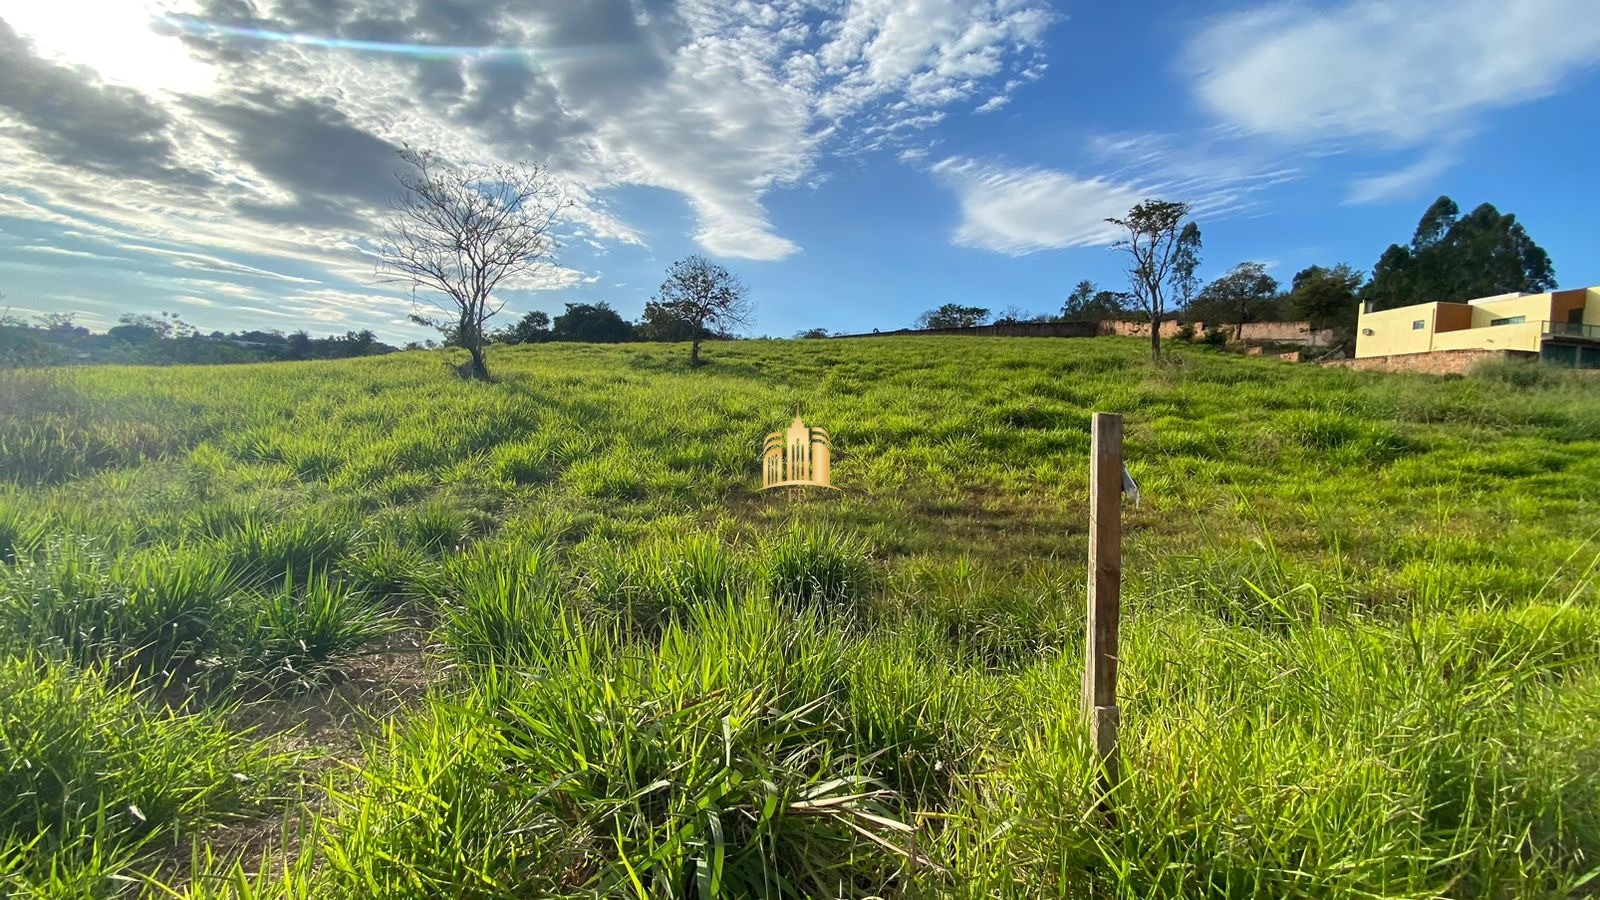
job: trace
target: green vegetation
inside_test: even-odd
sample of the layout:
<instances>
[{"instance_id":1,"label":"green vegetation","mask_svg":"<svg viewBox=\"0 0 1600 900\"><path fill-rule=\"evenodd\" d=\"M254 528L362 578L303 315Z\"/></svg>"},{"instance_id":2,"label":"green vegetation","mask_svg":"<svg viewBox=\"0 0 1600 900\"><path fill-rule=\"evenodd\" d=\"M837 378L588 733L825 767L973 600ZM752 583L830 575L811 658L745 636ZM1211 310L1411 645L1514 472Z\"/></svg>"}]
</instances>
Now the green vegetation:
<instances>
[{"instance_id":1,"label":"green vegetation","mask_svg":"<svg viewBox=\"0 0 1600 900\"><path fill-rule=\"evenodd\" d=\"M66 897L959 896L1566 896L1594 888L1600 850L1600 602L1593 579L1600 519L1600 401L1582 375L1492 368L1455 380L1297 367L1180 344L1157 367L1136 339L889 338L729 344L692 369L681 346L552 344L491 350L496 383L464 381L440 353L214 368L104 368L0 373L0 885L17 894ZM1095 409L1127 414L1127 462L1144 495L1126 514L1123 652L1124 782L1101 811L1080 714L1088 422ZM792 498L756 493L760 440L798 407L833 436L835 492Z\"/></svg>"}]
</instances>

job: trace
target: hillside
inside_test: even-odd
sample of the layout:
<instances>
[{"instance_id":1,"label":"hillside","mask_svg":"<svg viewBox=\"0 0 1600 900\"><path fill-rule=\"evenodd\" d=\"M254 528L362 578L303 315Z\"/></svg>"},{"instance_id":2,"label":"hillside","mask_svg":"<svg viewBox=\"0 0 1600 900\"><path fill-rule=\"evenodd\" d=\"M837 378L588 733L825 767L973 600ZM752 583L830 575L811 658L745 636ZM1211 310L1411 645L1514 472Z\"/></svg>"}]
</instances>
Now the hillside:
<instances>
[{"instance_id":1,"label":"hillside","mask_svg":"<svg viewBox=\"0 0 1600 900\"><path fill-rule=\"evenodd\" d=\"M681 345L541 345L494 351L495 385L455 380L444 354L411 352L358 360L196 368L102 368L0 375L0 805L0 873L20 889L108 897L147 876L183 894L363 896L703 895L1061 896L1111 888L1131 896L1564 895L1600 863L1600 613L1592 573L1600 515L1600 400L1587 382L1513 367L1455 380L1316 369L1180 346L1157 368L1140 340L932 338L712 343L706 368L690 371ZM1111 822L1097 813L1079 715L1089 414L1125 413L1128 465L1144 496L1125 512L1124 771ZM757 493L761 440L796 411L833 434L835 494L794 501Z\"/></svg>"}]
</instances>

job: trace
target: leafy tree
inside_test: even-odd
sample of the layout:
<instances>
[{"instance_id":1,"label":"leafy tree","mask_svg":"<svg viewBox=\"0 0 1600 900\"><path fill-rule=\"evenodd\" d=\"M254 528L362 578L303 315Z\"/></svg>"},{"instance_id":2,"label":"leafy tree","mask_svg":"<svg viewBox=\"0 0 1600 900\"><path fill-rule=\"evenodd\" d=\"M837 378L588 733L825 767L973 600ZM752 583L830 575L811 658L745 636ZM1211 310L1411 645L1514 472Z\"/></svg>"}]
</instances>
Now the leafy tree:
<instances>
[{"instance_id":1,"label":"leafy tree","mask_svg":"<svg viewBox=\"0 0 1600 900\"><path fill-rule=\"evenodd\" d=\"M311 358L313 345L312 338L306 330L302 329L289 334L286 341L286 350L290 358L300 360Z\"/></svg>"},{"instance_id":2,"label":"leafy tree","mask_svg":"<svg viewBox=\"0 0 1600 900\"><path fill-rule=\"evenodd\" d=\"M1407 247L1392 243L1384 252L1374 267L1372 277L1362 291L1361 300L1372 304L1374 309L1387 309L1405 306L1417 302L1411 269L1413 258L1411 251Z\"/></svg>"},{"instance_id":3,"label":"leafy tree","mask_svg":"<svg viewBox=\"0 0 1600 900\"><path fill-rule=\"evenodd\" d=\"M1436 245L1442 241L1459 218L1459 207L1449 196L1441 196L1424 212L1414 232L1411 246L1414 252L1418 252Z\"/></svg>"},{"instance_id":4,"label":"leafy tree","mask_svg":"<svg viewBox=\"0 0 1600 900\"><path fill-rule=\"evenodd\" d=\"M38 317L40 328L54 333L79 336L85 336L90 333L88 328L76 324L74 313L50 312Z\"/></svg>"},{"instance_id":5,"label":"leafy tree","mask_svg":"<svg viewBox=\"0 0 1600 900\"><path fill-rule=\"evenodd\" d=\"M537 275L552 259L554 243L549 234L558 214L567 205L553 176L542 166L521 164L462 169L445 166L433 152L407 148L400 155L411 169L397 176L403 191L382 231L378 253L378 272L383 279L410 284L414 303L420 290L427 302L448 316L440 321L414 315L414 319L443 331L451 342L467 349L471 357L466 374L481 381L490 378L484 355L485 323L505 306L494 293L506 280L525 281Z\"/></svg>"},{"instance_id":6,"label":"leafy tree","mask_svg":"<svg viewBox=\"0 0 1600 900\"><path fill-rule=\"evenodd\" d=\"M1372 278L1362 292L1362 298L1378 310L1432 301L1460 301L1503 293L1544 291L1556 287L1553 265L1547 253L1532 240L1513 214L1501 214L1493 205L1484 203L1463 217L1452 199L1441 196L1422 215L1409 246L1394 244L1386 249L1374 267Z\"/></svg>"},{"instance_id":7,"label":"leafy tree","mask_svg":"<svg viewBox=\"0 0 1600 900\"><path fill-rule=\"evenodd\" d=\"M1187 203L1152 199L1139 202L1125 217L1105 219L1108 223L1123 229L1127 235L1113 244L1113 249L1128 253L1130 259L1129 276L1134 298L1148 315L1151 327L1152 359L1160 361L1160 325L1165 316L1165 297L1163 290L1174 275L1181 227L1191 210Z\"/></svg>"},{"instance_id":8,"label":"leafy tree","mask_svg":"<svg viewBox=\"0 0 1600 900\"><path fill-rule=\"evenodd\" d=\"M1007 306L995 320L995 324L1014 324L1048 322L1051 318L1046 314L1036 314L1017 305L1013 304Z\"/></svg>"},{"instance_id":9,"label":"leafy tree","mask_svg":"<svg viewBox=\"0 0 1600 900\"><path fill-rule=\"evenodd\" d=\"M495 337L497 342L510 344L540 343L551 339L549 314L542 311L530 311L522 316L517 322L497 333Z\"/></svg>"},{"instance_id":10,"label":"leafy tree","mask_svg":"<svg viewBox=\"0 0 1600 900\"><path fill-rule=\"evenodd\" d=\"M689 341L698 333L702 339L713 336L707 329L699 329L662 303L653 300L647 301L643 314L634 327L639 340L654 342L676 342Z\"/></svg>"},{"instance_id":11,"label":"leafy tree","mask_svg":"<svg viewBox=\"0 0 1600 900\"><path fill-rule=\"evenodd\" d=\"M595 304L567 303L565 312L554 319L550 338L555 341L576 341L602 343L620 343L635 339L633 327L625 320L605 301Z\"/></svg>"},{"instance_id":12,"label":"leafy tree","mask_svg":"<svg viewBox=\"0 0 1600 900\"><path fill-rule=\"evenodd\" d=\"M159 315L144 313L125 313L118 318L119 325L109 328L107 334L127 343L145 345L174 337L177 332L177 324L181 322L175 315L169 318L168 314L163 312Z\"/></svg>"},{"instance_id":13,"label":"leafy tree","mask_svg":"<svg viewBox=\"0 0 1600 900\"><path fill-rule=\"evenodd\" d=\"M925 312L914 323L917 328L924 329L968 328L983 324L988 318L991 312L987 307L969 306L953 303L946 303L936 309Z\"/></svg>"},{"instance_id":14,"label":"leafy tree","mask_svg":"<svg viewBox=\"0 0 1600 900\"><path fill-rule=\"evenodd\" d=\"M1265 273L1265 264L1242 261L1222 276L1205 286L1190 307L1191 314L1210 322L1227 322L1235 325L1235 340L1242 339L1243 324L1261 320L1269 317L1273 303L1278 297L1279 287L1277 280Z\"/></svg>"},{"instance_id":15,"label":"leafy tree","mask_svg":"<svg viewBox=\"0 0 1600 900\"><path fill-rule=\"evenodd\" d=\"M829 332L824 328L812 328L798 331L794 334L794 339L820 339L829 337Z\"/></svg>"},{"instance_id":16,"label":"leafy tree","mask_svg":"<svg viewBox=\"0 0 1600 900\"><path fill-rule=\"evenodd\" d=\"M347 331L346 335L341 338L334 338L332 342L336 346L342 344L349 356L365 356L378 343L376 334L369 329Z\"/></svg>"},{"instance_id":17,"label":"leafy tree","mask_svg":"<svg viewBox=\"0 0 1600 900\"><path fill-rule=\"evenodd\" d=\"M1359 304L1358 297L1365 279L1363 274L1348 264L1341 263L1330 269L1313 265L1294 275L1286 303L1290 314L1296 318L1305 320L1315 329L1331 328L1343 332L1353 329L1356 322Z\"/></svg>"},{"instance_id":18,"label":"leafy tree","mask_svg":"<svg viewBox=\"0 0 1600 900\"><path fill-rule=\"evenodd\" d=\"M701 343L709 337L730 337L735 330L748 327L753 319L754 306L749 297L749 290L743 281L723 267L696 253L676 262L670 267L654 301L658 308L656 320L677 319L687 330L686 339L691 342L690 366L699 366ZM652 316L647 306L646 317Z\"/></svg>"},{"instance_id":19,"label":"leafy tree","mask_svg":"<svg viewBox=\"0 0 1600 900\"><path fill-rule=\"evenodd\" d=\"M1185 224L1179 235L1174 255L1173 269L1171 282L1175 297L1180 308L1186 308L1192 303L1200 287L1197 271L1201 263L1200 251L1202 243L1200 230L1197 224L1192 221Z\"/></svg>"},{"instance_id":20,"label":"leafy tree","mask_svg":"<svg viewBox=\"0 0 1600 900\"><path fill-rule=\"evenodd\" d=\"M1081 280L1068 296L1061 310L1061 319L1068 321L1090 321L1095 322L1120 318L1127 314L1132 294L1101 289L1091 280Z\"/></svg>"},{"instance_id":21,"label":"leafy tree","mask_svg":"<svg viewBox=\"0 0 1600 900\"><path fill-rule=\"evenodd\" d=\"M119 323L104 333L95 333L60 314L45 314L32 324L14 316L0 315L0 356L5 364L67 364L126 363L157 365L242 363L281 360L343 358L392 352L394 348L380 342L371 330L348 331L344 336L314 338L304 331L288 336L278 332L245 331L236 333L204 332L184 321L176 312L158 314L131 313L120 316Z\"/></svg>"},{"instance_id":22,"label":"leafy tree","mask_svg":"<svg viewBox=\"0 0 1600 900\"><path fill-rule=\"evenodd\" d=\"M1451 227L1442 244L1454 265L1454 279L1446 282L1451 289L1451 298L1461 300L1516 291L1540 292L1555 289L1557 285L1553 265L1546 251L1533 242L1513 214L1503 214L1485 202Z\"/></svg>"}]
</instances>

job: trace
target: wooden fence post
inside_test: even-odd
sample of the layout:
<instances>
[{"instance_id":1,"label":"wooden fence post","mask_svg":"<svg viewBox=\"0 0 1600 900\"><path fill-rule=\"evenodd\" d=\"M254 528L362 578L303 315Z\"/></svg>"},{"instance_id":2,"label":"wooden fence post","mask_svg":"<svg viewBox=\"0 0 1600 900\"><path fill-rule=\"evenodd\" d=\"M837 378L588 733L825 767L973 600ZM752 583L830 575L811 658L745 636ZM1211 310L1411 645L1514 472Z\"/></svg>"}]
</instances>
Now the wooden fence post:
<instances>
[{"instance_id":1,"label":"wooden fence post","mask_svg":"<svg viewBox=\"0 0 1600 900\"><path fill-rule=\"evenodd\" d=\"M1123 487L1122 437L1123 424L1121 415L1096 412L1092 421L1087 623L1083 707L1095 751L1101 763L1101 791L1109 791L1120 779L1117 737L1120 716L1116 691L1120 609L1121 541L1121 498Z\"/></svg>"}]
</instances>

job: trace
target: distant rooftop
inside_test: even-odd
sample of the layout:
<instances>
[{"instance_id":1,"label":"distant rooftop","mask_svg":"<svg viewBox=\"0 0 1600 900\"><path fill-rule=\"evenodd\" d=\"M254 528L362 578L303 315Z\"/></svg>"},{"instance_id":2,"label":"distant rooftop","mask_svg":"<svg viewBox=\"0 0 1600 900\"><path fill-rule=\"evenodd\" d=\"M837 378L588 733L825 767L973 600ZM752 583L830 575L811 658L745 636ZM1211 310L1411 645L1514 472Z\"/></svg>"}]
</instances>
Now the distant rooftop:
<instances>
[{"instance_id":1,"label":"distant rooftop","mask_svg":"<svg viewBox=\"0 0 1600 900\"><path fill-rule=\"evenodd\" d=\"M1468 300L1466 303L1470 305L1479 305L1504 300L1512 299L1531 295L1531 292L1510 292L1496 295Z\"/></svg>"}]
</instances>

